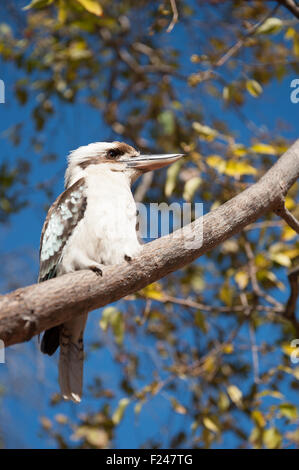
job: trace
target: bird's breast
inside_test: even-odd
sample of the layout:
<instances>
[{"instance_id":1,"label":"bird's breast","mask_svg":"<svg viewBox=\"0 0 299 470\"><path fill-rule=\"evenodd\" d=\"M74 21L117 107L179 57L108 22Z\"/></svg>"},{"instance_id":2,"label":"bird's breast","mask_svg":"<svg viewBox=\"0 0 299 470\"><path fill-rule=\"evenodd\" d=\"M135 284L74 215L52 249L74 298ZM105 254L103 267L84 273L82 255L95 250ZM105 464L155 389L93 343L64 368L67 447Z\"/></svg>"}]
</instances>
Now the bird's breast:
<instances>
[{"instance_id":1,"label":"bird's breast","mask_svg":"<svg viewBox=\"0 0 299 470\"><path fill-rule=\"evenodd\" d=\"M137 255L141 248L136 231L136 205L129 184L120 178L111 179L107 179L101 183L98 181L93 181L89 182L87 197L87 205L85 223L86 237L89 241L87 249L92 251L90 255L102 264L118 264L124 261L125 257L133 257Z\"/></svg>"}]
</instances>

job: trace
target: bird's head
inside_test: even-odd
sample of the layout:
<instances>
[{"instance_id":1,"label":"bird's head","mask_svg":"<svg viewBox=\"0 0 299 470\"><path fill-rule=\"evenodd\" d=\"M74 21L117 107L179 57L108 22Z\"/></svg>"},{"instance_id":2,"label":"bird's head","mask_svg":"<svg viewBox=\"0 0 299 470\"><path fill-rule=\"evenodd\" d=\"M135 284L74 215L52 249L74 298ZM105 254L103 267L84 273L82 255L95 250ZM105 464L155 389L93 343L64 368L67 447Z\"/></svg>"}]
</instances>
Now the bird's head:
<instances>
[{"instance_id":1,"label":"bird's head","mask_svg":"<svg viewBox=\"0 0 299 470\"><path fill-rule=\"evenodd\" d=\"M68 161L68 167L65 176L65 187L70 186L79 175L85 170L92 165L100 165L112 171L123 172L127 175L131 182L135 180L142 174L149 171L164 167L174 162L183 156L182 154L175 154L143 155L131 146L125 143L116 141L112 142L99 142L80 147L69 154Z\"/></svg>"}]
</instances>

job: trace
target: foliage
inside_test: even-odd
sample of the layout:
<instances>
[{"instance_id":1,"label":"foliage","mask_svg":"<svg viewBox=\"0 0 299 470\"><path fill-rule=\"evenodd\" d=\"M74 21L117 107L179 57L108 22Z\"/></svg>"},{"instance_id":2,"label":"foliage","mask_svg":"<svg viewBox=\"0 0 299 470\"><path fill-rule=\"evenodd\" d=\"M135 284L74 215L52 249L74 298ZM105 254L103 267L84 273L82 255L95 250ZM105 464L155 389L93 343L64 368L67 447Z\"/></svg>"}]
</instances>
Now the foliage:
<instances>
[{"instance_id":1,"label":"foliage","mask_svg":"<svg viewBox=\"0 0 299 470\"><path fill-rule=\"evenodd\" d=\"M179 20L169 35L166 31L173 17L169 1L124 0L112 2L107 0L33 0L23 12L19 4L6 22L0 25L0 54L3 62L17 67L20 75L13 86L16 98L24 108L30 103L37 141L44 135L62 106L74 107L84 99L87 113L93 108L104 121L112 138L129 142L146 151L185 152L189 157L169 168L166 174L156 174L144 200L204 201L205 213L225 202L259 178L288 147L289 142L279 129L262 129L243 113L244 106L252 101L255 106L267 106L263 100L267 87L276 86L286 77L298 74L299 34L295 19L280 7L270 10L269 2L214 1L198 2L187 0L179 2ZM276 448L298 444L298 402L291 391L298 390L299 370L290 361L290 343L298 330L297 322L284 317L284 303L286 299L287 269L296 264L299 253L299 245L294 232L274 215L270 213L265 219L248 227L240 234L227 241L194 264L145 289L118 305L103 310L98 335L107 339L119 374L117 388L111 389L102 382L100 364L89 394L98 399L98 407L76 417L58 413L53 420L42 418L42 426L60 447L88 447L101 448L117 444L117 430L129 412L142 423L144 409L152 410L158 397L175 421L174 427L152 435L149 429L141 446L170 447L220 447L228 440L235 447ZM17 199L18 172L3 163L0 181L0 205L5 214L21 209L23 203ZM297 216L298 185L287 196L287 207ZM249 137L238 136L231 117L236 115ZM90 346L92 350L107 347L106 342ZM239 41L241 45L233 54L230 47ZM53 396L53 407L60 400Z\"/></svg>"}]
</instances>

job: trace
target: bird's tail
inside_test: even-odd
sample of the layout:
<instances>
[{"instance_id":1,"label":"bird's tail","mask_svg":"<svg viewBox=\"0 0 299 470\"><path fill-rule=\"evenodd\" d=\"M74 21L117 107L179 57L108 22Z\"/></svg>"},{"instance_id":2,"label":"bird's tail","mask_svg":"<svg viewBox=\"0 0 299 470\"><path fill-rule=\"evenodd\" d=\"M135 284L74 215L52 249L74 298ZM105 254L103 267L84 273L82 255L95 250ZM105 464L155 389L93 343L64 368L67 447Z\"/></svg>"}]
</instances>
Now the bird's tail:
<instances>
[{"instance_id":1,"label":"bird's tail","mask_svg":"<svg viewBox=\"0 0 299 470\"><path fill-rule=\"evenodd\" d=\"M73 401L77 403L81 402L83 379L83 371L84 351L83 338L84 330L88 314L85 313L60 326L59 341L60 346L59 369L59 382L62 395L64 399Z\"/></svg>"}]
</instances>

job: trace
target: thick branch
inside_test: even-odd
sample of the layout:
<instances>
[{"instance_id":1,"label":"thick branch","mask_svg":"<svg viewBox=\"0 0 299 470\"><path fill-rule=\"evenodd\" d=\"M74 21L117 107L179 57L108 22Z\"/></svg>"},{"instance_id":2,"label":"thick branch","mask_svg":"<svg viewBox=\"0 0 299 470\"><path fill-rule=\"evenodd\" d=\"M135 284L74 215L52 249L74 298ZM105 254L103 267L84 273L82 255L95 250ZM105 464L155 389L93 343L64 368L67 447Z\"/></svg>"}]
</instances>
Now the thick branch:
<instances>
[{"instance_id":1,"label":"thick branch","mask_svg":"<svg viewBox=\"0 0 299 470\"><path fill-rule=\"evenodd\" d=\"M46 329L66 321L85 310L91 311L137 291L149 284L186 265L240 231L266 213L277 209L282 199L299 176L299 139L258 182L210 213L168 236L156 240L144 246L142 253L139 257L130 263L105 268L103 277L99 278L92 272L83 270L41 283L20 289L0 297L0 336L6 346L25 341ZM200 234L203 223L203 240Z\"/></svg>"}]
</instances>

